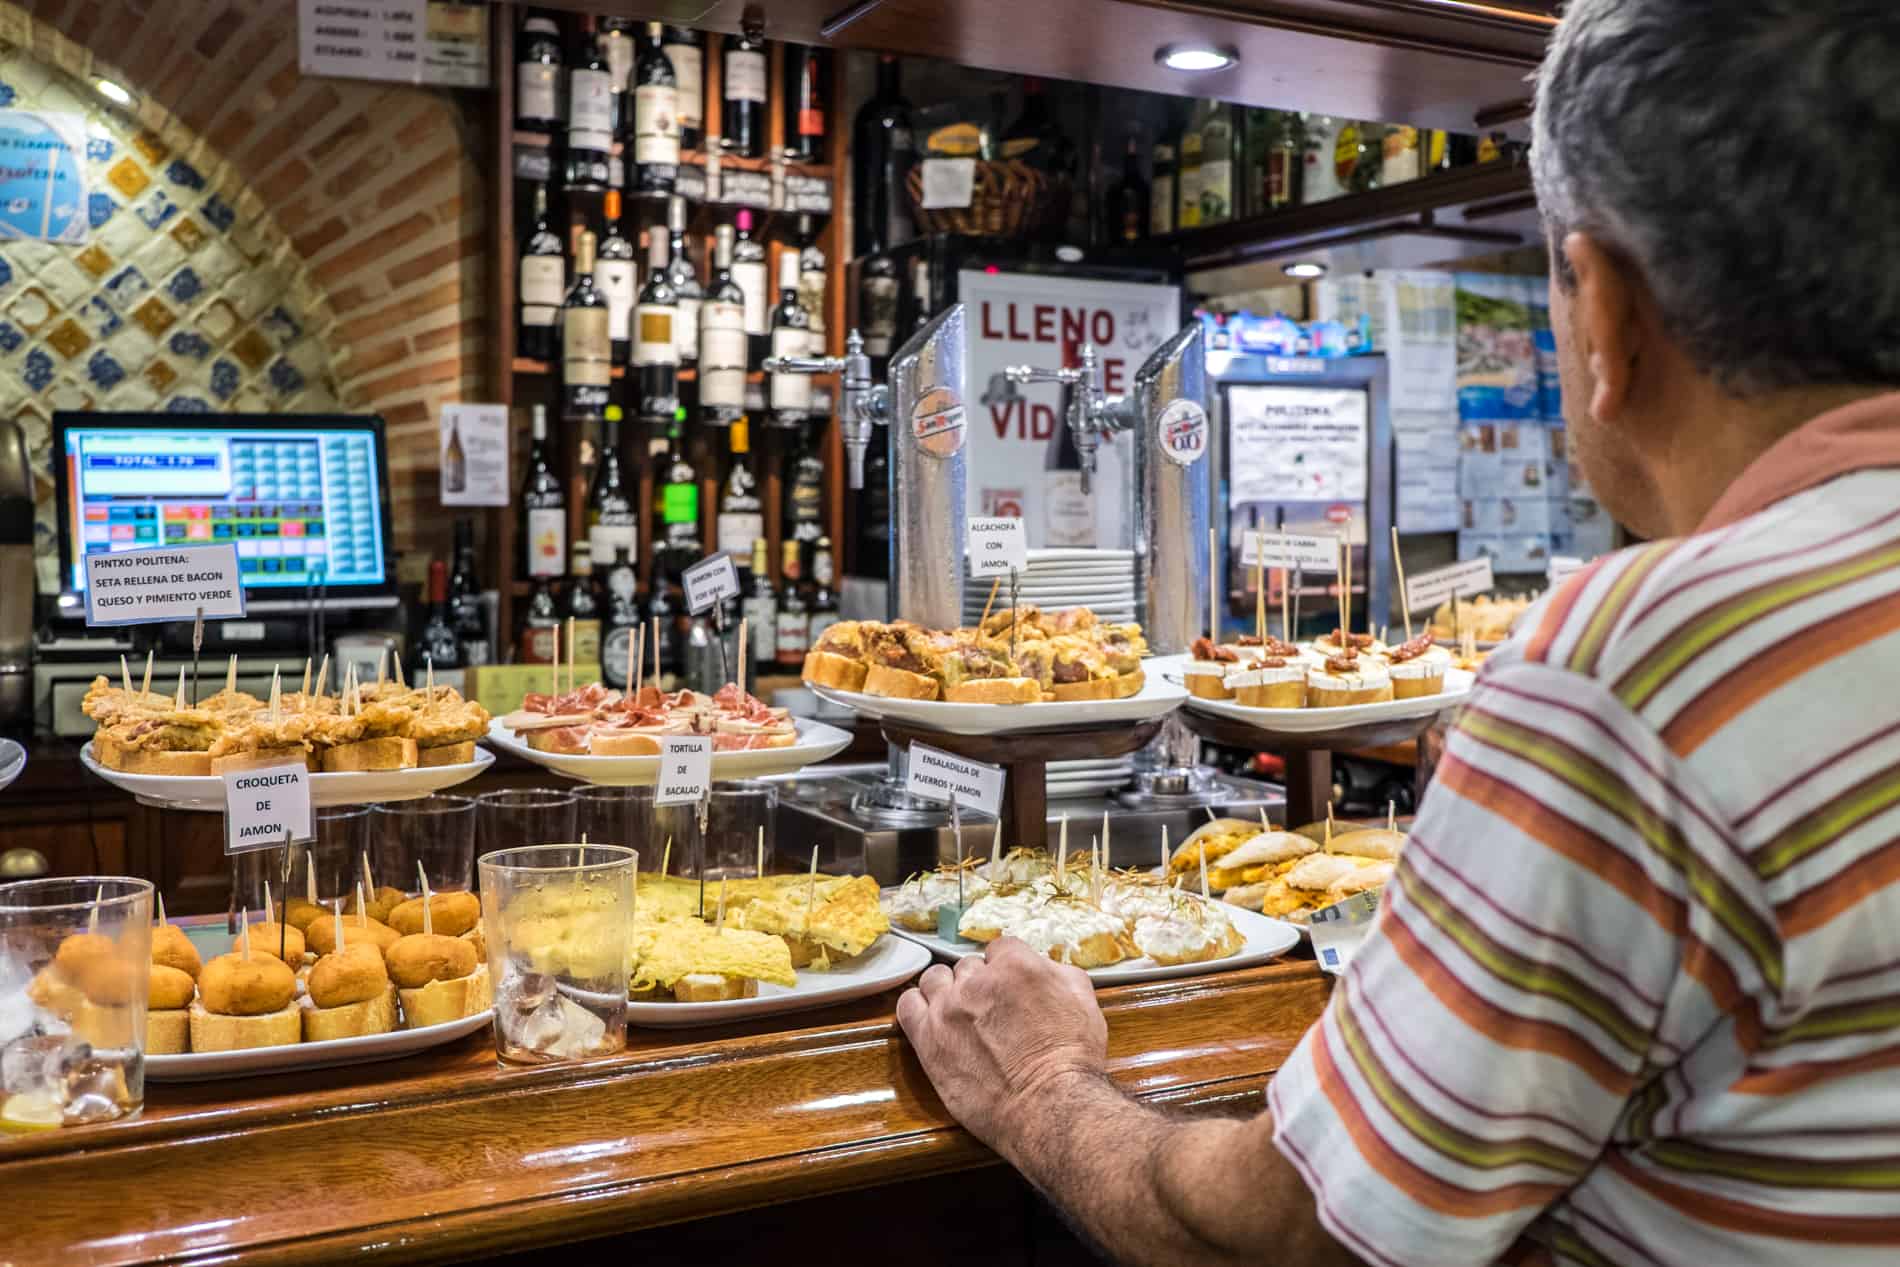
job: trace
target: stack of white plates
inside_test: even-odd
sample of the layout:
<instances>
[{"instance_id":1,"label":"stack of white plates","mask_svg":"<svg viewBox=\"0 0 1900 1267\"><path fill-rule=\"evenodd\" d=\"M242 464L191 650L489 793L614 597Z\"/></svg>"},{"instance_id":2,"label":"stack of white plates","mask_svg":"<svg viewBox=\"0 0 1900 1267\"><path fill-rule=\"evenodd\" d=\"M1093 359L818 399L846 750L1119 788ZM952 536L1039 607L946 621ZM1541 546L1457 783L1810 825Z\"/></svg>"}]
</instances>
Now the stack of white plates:
<instances>
[{"instance_id":1,"label":"stack of white plates","mask_svg":"<svg viewBox=\"0 0 1900 1267\"><path fill-rule=\"evenodd\" d=\"M1132 758L1116 758L1050 762L1047 768L1046 793L1049 799L1070 798L1101 795L1121 789L1132 780L1134 771Z\"/></svg>"},{"instance_id":2,"label":"stack of white plates","mask_svg":"<svg viewBox=\"0 0 1900 1267\"><path fill-rule=\"evenodd\" d=\"M1018 601L1051 611L1084 606L1093 610L1102 621L1127 622L1136 620L1135 556L1132 550L1067 548L1030 549L1027 570L1020 578ZM981 615L993 578L966 578L964 597L964 620L974 624ZM996 603L999 608L1008 602L1008 580L997 591Z\"/></svg>"}]
</instances>

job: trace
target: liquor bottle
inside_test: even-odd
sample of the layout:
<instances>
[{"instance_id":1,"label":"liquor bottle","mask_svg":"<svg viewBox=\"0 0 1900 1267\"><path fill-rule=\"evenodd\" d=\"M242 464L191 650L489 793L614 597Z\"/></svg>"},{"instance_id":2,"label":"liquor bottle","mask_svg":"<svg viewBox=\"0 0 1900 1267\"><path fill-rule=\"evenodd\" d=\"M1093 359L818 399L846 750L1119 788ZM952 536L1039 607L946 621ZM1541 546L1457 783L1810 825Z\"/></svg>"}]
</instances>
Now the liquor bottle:
<instances>
[{"instance_id":1,"label":"liquor bottle","mask_svg":"<svg viewBox=\"0 0 1900 1267\"><path fill-rule=\"evenodd\" d=\"M827 536L820 536L813 553L813 589L811 601L808 632L809 644L815 646L825 630L841 619L838 597L835 588L835 567L831 539Z\"/></svg>"},{"instance_id":2,"label":"liquor bottle","mask_svg":"<svg viewBox=\"0 0 1900 1267\"><path fill-rule=\"evenodd\" d=\"M637 274L638 270L633 244L621 234L622 196L619 190L609 189L604 200L604 215L607 233L599 244L594 271L595 284L606 299L612 365L625 366L630 360L630 322L638 290Z\"/></svg>"},{"instance_id":3,"label":"liquor bottle","mask_svg":"<svg viewBox=\"0 0 1900 1267\"><path fill-rule=\"evenodd\" d=\"M518 640L516 661L520 663L537 664L553 664L560 617L550 576L535 576L529 599L523 612Z\"/></svg>"},{"instance_id":4,"label":"liquor bottle","mask_svg":"<svg viewBox=\"0 0 1900 1267\"><path fill-rule=\"evenodd\" d=\"M749 453L749 429L747 419L743 415L733 421L728 430L729 462L717 509L715 532L716 549L732 557L735 567L743 567L750 554L752 542L764 533L763 504Z\"/></svg>"},{"instance_id":5,"label":"liquor bottle","mask_svg":"<svg viewBox=\"0 0 1900 1267\"><path fill-rule=\"evenodd\" d=\"M637 544L637 510L633 495L624 482L621 454L622 436L622 410L616 403L606 406L602 427L602 440L586 502L585 517L592 558L613 559L622 549L631 556Z\"/></svg>"},{"instance_id":6,"label":"liquor bottle","mask_svg":"<svg viewBox=\"0 0 1900 1267\"><path fill-rule=\"evenodd\" d=\"M638 59L634 92L633 189L642 197L667 198L673 194L680 160L677 75L661 44L661 23L647 23L648 40Z\"/></svg>"},{"instance_id":7,"label":"liquor bottle","mask_svg":"<svg viewBox=\"0 0 1900 1267\"><path fill-rule=\"evenodd\" d=\"M1235 146L1234 109L1226 103L1213 102L1202 133L1202 150L1200 172L1200 225L1223 224L1234 216Z\"/></svg>"},{"instance_id":8,"label":"liquor bottle","mask_svg":"<svg viewBox=\"0 0 1900 1267\"><path fill-rule=\"evenodd\" d=\"M442 458L442 488L445 493L463 493L467 486L467 470L466 453L459 432L459 418L452 418L450 436L445 446Z\"/></svg>"},{"instance_id":9,"label":"liquor bottle","mask_svg":"<svg viewBox=\"0 0 1900 1267\"><path fill-rule=\"evenodd\" d=\"M533 406L532 441L520 502L522 509L521 539L523 543L522 574L542 578L559 576L565 571L567 550L567 522L566 499L561 481L555 473L548 459L546 406L538 403Z\"/></svg>"},{"instance_id":10,"label":"liquor bottle","mask_svg":"<svg viewBox=\"0 0 1900 1267\"><path fill-rule=\"evenodd\" d=\"M568 70L569 91L566 158L564 169L564 187L573 190L599 190L607 187L613 139L615 98L611 86L611 75L596 35L588 34L583 41L580 59Z\"/></svg>"},{"instance_id":11,"label":"liquor bottle","mask_svg":"<svg viewBox=\"0 0 1900 1267\"><path fill-rule=\"evenodd\" d=\"M713 274L700 308L699 355L699 403L708 420L729 421L745 409L746 372L749 361L744 319L745 297L732 274L734 237L732 226L722 225L715 230Z\"/></svg>"},{"instance_id":12,"label":"liquor bottle","mask_svg":"<svg viewBox=\"0 0 1900 1267\"><path fill-rule=\"evenodd\" d=\"M518 273L519 308L518 353L522 357L545 361L553 359L558 342L557 325L566 290L565 259L561 238L553 231L548 212L548 191L545 182L535 187L532 218L520 251Z\"/></svg>"},{"instance_id":13,"label":"liquor bottle","mask_svg":"<svg viewBox=\"0 0 1900 1267\"><path fill-rule=\"evenodd\" d=\"M1424 157L1421 147L1422 133L1416 128L1403 125L1392 125L1386 128L1382 141L1381 183L1388 186L1420 178L1424 171Z\"/></svg>"},{"instance_id":14,"label":"liquor bottle","mask_svg":"<svg viewBox=\"0 0 1900 1267\"><path fill-rule=\"evenodd\" d=\"M776 639L778 595L770 574L767 540L760 535L751 543L749 574L742 582L742 612L749 629L749 658L756 673L776 672Z\"/></svg>"},{"instance_id":15,"label":"liquor bottle","mask_svg":"<svg viewBox=\"0 0 1900 1267\"><path fill-rule=\"evenodd\" d=\"M665 543L657 540L654 545L651 578L644 614L648 623L649 657L657 657L662 676L679 674L681 662L679 632L677 624L678 609L674 607L664 562ZM657 653L652 647L657 641Z\"/></svg>"},{"instance_id":16,"label":"liquor bottle","mask_svg":"<svg viewBox=\"0 0 1900 1267\"><path fill-rule=\"evenodd\" d=\"M722 139L724 150L746 157L762 157L765 140L765 115L768 79L766 46L762 33L762 21L756 14L748 13L742 20L742 35L727 42L723 51L722 72L723 105L722 120Z\"/></svg>"},{"instance_id":17,"label":"liquor bottle","mask_svg":"<svg viewBox=\"0 0 1900 1267\"><path fill-rule=\"evenodd\" d=\"M1302 199L1302 183L1305 170L1303 159L1305 148L1303 117L1297 113L1275 111L1274 124L1269 133L1269 148L1266 165L1265 210L1274 211L1301 204Z\"/></svg>"},{"instance_id":18,"label":"liquor bottle","mask_svg":"<svg viewBox=\"0 0 1900 1267\"><path fill-rule=\"evenodd\" d=\"M593 573L591 546L587 540L574 542L572 553L571 574L565 587L563 620L569 622L572 655L577 664L600 664L602 627L601 604Z\"/></svg>"},{"instance_id":19,"label":"liquor bottle","mask_svg":"<svg viewBox=\"0 0 1900 1267\"><path fill-rule=\"evenodd\" d=\"M890 356L895 346L899 322L900 286L895 262L888 254L876 254L864 261L861 271L859 305L859 320L867 355L875 361Z\"/></svg>"},{"instance_id":20,"label":"liquor bottle","mask_svg":"<svg viewBox=\"0 0 1900 1267\"><path fill-rule=\"evenodd\" d=\"M768 353L770 335L769 284L766 247L751 236L755 219L751 210L741 209L735 214L736 236L733 252L732 275L744 296L745 326L748 342L748 364L758 364Z\"/></svg>"},{"instance_id":21,"label":"liquor bottle","mask_svg":"<svg viewBox=\"0 0 1900 1267\"><path fill-rule=\"evenodd\" d=\"M661 535L667 567L666 576L676 582L685 568L698 561L705 552L700 528L698 475L683 446L678 420L668 429L666 454L659 500L661 511Z\"/></svg>"},{"instance_id":22,"label":"liquor bottle","mask_svg":"<svg viewBox=\"0 0 1900 1267\"><path fill-rule=\"evenodd\" d=\"M604 614L601 639L602 681L619 684L632 678L632 655L635 649L640 616L637 600L637 573L632 563L630 549L624 546L617 549L605 574Z\"/></svg>"},{"instance_id":23,"label":"liquor bottle","mask_svg":"<svg viewBox=\"0 0 1900 1267\"><path fill-rule=\"evenodd\" d=\"M524 21L517 44L516 65L516 104L514 125L516 129L552 135L559 131L562 118L559 99L563 58L558 27L551 18L536 14Z\"/></svg>"},{"instance_id":24,"label":"liquor bottle","mask_svg":"<svg viewBox=\"0 0 1900 1267\"><path fill-rule=\"evenodd\" d=\"M1197 228L1201 222L1202 201L1201 192L1204 145L1203 130L1211 110L1211 101L1197 100L1181 135L1176 226L1181 229Z\"/></svg>"},{"instance_id":25,"label":"liquor bottle","mask_svg":"<svg viewBox=\"0 0 1900 1267\"><path fill-rule=\"evenodd\" d=\"M594 280L595 238L591 231L580 233L576 249L576 276L561 309L563 393L563 417L570 420L600 418L608 399L611 377L610 315L608 301Z\"/></svg>"},{"instance_id":26,"label":"liquor bottle","mask_svg":"<svg viewBox=\"0 0 1900 1267\"><path fill-rule=\"evenodd\" d=\"M1095 521L1093 501L1081 491L1081 462L1072 431L1059 412L1054 434L1046 450L1043 483L1043 547L1086 547L1095 545Z\"/></svg>"},{"instance_id":27,"label":"liquor bottle","mask_svg":"<svg viewBox=\"0 0 1900 1267\"><path fill-rule=\"evenodd\" d=\"M667 275L675 294L676 314L676 342L681 362L689 366L696 364L699 357L699 321L703 291L691 256L687 233L687 206L684 197L673 195L668 202L668 230L671 244Z\"/></svg>"},{"instance_id":28,"label":"liquor bottle","mask_svg":"<svg viewBox=\"0 0 1900 1267\"><path fill-rule=\"evenodd\" d=\"M677 93L678 140L682 149L695 150L701 147L703 139L703 90L704 36L698 30L668 24L663 30L662 47L674 70Z\"/></svg>"},{"instance_id":29,"label":"liquor bottle","mask_svg":"<svg viewBox=\"0 0 1900 1267\"><path fill-rule=\"evenodd\" d=\"M806 557L823 531L824 507L824 466L811 428L800 426L789 468L785 473L785 485L781 541L797 545L801 559Z\"/></svg>"},{"instance_id":30,"label":"liquor bottle","mask_svg":"<svg viewBox=\"0 0 1900 1267\"><path fill-rule=\"evenodd\" d=\"M799 301L800 261L798 253L786 250L779 257L779 302L772 314L771 354L776 357L802 357L809 354L809 317ZM801 424L811 411L811 375L780 372L770 375L769 401L776 425Z\"/></svg>"},{"instance_id":31,"label":"liquor bottle","mask_svg":"<svg viewBox=\"0 0 1900 1267\"><path fill-rule=\"evenodd\" d=\"M875 95L859 109L854 121L851 152L852 164L853 256L863 258L884 252L915 236L906 185L915 157L911 105L900 93L898 59L891 54L879 56Z\"/></svg>"},{"instance_id":32,"label":"liquor bottle","mask_svg":"<svg viewBox=\"0 0 1900 1267\"><path fill-rule=\"evenodd\" d=\"M637 414L646 420L671 420L678 405L679 348L674 326L678 318L676 296L668 276L669 237L655 229L650 233L648 275L635 307L632 358L637 374Z\"/></svg>"},{"instance_id":33,"label":"liquor bottle","mask_svg":"<svg viewBox=\"0 0 1900 1267\"><path fill-rule=\"evenodd\" d=\"M799 266L799 300L809 319L809 345L814 356L824 349L826 332L824 313L827 278L827 258L819 237L816 218L809 214L800 214L796 223Z\"/></svg>"},{"instance_id":34,"label":"liquor bottle","mask_svg":"<svg viewBox=\"0 0 1900 1267\"><path fill-rule=\"evenodd\" d=\"M445 562L439 558L431 560L428 571L427 594L429 604L425 620L415 642L424 665L432 664L435 669L458 669L462 668L461 647L450 623L448 600L448 571Z\"/></svg>"},{"instance_id":35,"label":"liquor bottle","mask_svg":"<svg viewBox=\"0 0 1900 1267\"><path fill-rule=\"evenodd\" d=\"M633 79L638 50L637 27L632 19L617 17L602 17L597 20L600 43L609 73L613 107L613 136L624 143L629 140L633 125L631 92L634 86Z\"/></svg>"},{"instance_id":36,"label":"liquor bottle","mask_svg":"<svg viewBox=\"0 0 1900 1267\"><path fill-rule=\"evenodd\" d=\"M472 520L463 518L456 521L454 533L454 561L449 580L449 619L460 646L462 660L464 667L488 664L493 660L493 645L489 636L480 583L476 575Z\"/></svg>"},{"instance_id":37,"label":"liquor bottle","mask_svg":"<svg viewBox=\"0 0 1900 1267\"><path fill-rule=\"evenodd\" d=\"M1019 115L1005 132L1000 148L1003 157L1021 159L1035 168L1060 173L1073 169L1074 148L1056 123L1042 79L1026 75L1022 81L1023 102Z\"/></svg>"},{"instance_id":38,"label":"liquor bottle","mask_svg":"<svg viewBox=\"0 0 1900 1267\"><path fill-rule=\"evenodd\" d=\"M1131 134L1127 139L1123 173L1119 183L1110 190L1108 200L1108 232L1112 241L1133 242L1144 238L1150 206L1148 183L1141 176L1140 146L1138 138Z\"/></svg>"},{"instance_id":39,"label":"liquor bottle","mask_svg":"<svg viewBox=\"0 0 1900 1267\"><path fill-rule=\"evenodd\" d=\"M1330 200L1344 194L1345 188L1340 179L1336 158L1342 131L1341 121L1331 115L1309 114L1303 117L1303 170L1302 203L1309 204Z\"/></svg>"},{"instance_id":40,"label":"liquor bottle","mask_svg":"<svg viewBox=\"0 0 1900 1267\"><path fill-rule=\"evenodd\" d=\"M1175 197L1175 151L1173 145L1164 140L1157 140L1152 151L1152 178L1148 216L1149 234L1157 236L1174 231Z\"/></svg>"},{"instance_id":41,"label":"liquor bottle","mask_svg":"<svg viewBox=\"0 0 1900 1267\"><path fill-rule=\"evenodd\" d=\"M786 157L795 162L822 162L824 157L827 114L825 100L825 55L823 50L809 46L787 44L786 49L786 85L784 129Z\"/></svg>"},{"instance_id":42,"label":"liquor bottle","mask_svg":"<svg viewBox=\"0 0 1900 1267\"><path fill-rule=\"evenodd\" d=\"M1346 120L1341 125L1335 141L1335 174L1342 191L1350 193L1366 192L1380 186L1382 161L1383 126L1375 122Z\"/></svg>"},{"instance_id":43,"label":"liquor bottle","mask_svg":"<svg viewBox=\"0 0 1900 1267\"><path fill-rule=\"evenodd\" d=\"M779 671L796 670L802 666L810 645L810 609L801 584L801 556L799 543L788 539L783 542L781 568L782 591L775 622L775 662Z\"/></svg>"}]
</instances>

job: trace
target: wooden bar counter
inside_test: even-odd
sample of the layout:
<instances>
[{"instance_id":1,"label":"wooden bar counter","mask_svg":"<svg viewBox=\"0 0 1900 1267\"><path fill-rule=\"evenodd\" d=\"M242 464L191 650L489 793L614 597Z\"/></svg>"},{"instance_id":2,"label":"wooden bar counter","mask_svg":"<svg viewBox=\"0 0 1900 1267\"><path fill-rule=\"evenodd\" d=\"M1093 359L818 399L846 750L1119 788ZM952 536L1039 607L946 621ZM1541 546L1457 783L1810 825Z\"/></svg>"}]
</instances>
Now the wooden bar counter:
<instances>
[{"instance_id":1,"label":"wooden bar counter","mask_svg":"<svg viewBox=\"0 0 1900 1267\"><path fill-rule=\"evenodd\" d=\"M498 1068L489 1031L432 1052L384 1064L201 1084L148 1083L143 1115L129 1122L0 1138L0 1188L5 1204L0 1260L11 1264L185 1261L315 1263L367 1252L382 1261L456 1262L611 1236L632 1253L671 1225L718 1219L722 1235L749 1219L783 1228L785 1209L819 1210L808 1252L746 1237L744 1261L839 1261L887 1251L888 1217L897 1213L921 1250L939 1226L969 1237L973 1202L1013 1177L947 1116L893 1021L895 992L854 1005L711 1030L630 1032L629 1050L615 1059L559 1068ZM1268 967L1103 991L1113 1077L1134 1094L1188 1110L1248 1111L1325 1003L1330 983L1308 959ZM892 1199L850 1195L888 1184ZM585 1264L603 1257L577 1250L562 1261ZM1023 1261L998 1247L987 1263ZM987 1166L987 1174L931 1179Z\"/></svg>"}]
</instances>

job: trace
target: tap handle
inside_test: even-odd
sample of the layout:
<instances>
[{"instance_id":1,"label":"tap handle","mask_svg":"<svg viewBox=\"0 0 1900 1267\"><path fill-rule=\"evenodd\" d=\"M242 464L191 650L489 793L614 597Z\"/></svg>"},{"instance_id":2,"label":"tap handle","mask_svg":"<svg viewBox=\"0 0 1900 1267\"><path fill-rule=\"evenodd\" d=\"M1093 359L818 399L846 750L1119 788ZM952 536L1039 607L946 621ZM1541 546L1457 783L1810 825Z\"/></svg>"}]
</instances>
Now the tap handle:
<instances>
[{"instance_id":1,"label":"tap handle","mask_svg":"<svg viewBox=\"0 0 1900 1267\"><path fill-rule=\"evenodd\" d=\"M1011 383L1026 384L1042 382L1072 384L1080 380L1080 371L1068 368L1050 369L1024 365L1006 367L1002 373Z\"/></svg>"},{"instance_id":2,"label":"tap handle","mask_svg":"<svg viewBox=\"0 0 1900 1267\"><path fill-rule=\"evenodd\" d=\"M847 368L846 359L838 357L774 357L766 357L763 363L764 370L769 373L786 373L810 375L841 373Z\"/></svg>"}]
</instances>

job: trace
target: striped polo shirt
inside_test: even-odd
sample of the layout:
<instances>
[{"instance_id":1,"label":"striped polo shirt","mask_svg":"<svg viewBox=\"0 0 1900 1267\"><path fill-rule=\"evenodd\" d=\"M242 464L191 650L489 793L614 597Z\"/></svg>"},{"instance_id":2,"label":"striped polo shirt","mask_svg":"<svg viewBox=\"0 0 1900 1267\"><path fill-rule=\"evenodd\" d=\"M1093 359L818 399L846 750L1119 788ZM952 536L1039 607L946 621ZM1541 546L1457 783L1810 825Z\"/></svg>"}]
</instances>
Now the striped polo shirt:
<instances>
[{"instance_id":1,"label":"striped polo shirt","mask_svg":"<svg viewBox=\"0 0 1900 1267\"><path fill-rule=\"evenodd\" d=\"M1537 608L1485 668L1459 717L1369 939L1269 1093L1277 1144L1313 1188L1325 1226L1370 1264L1892 1264L1900 1261L1900 395L1876 397L1822 416L1782 440L1748 470L1693 535L1618 552L1575 576Z\"/></svg>"}]
</instances>

